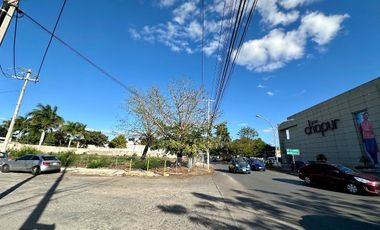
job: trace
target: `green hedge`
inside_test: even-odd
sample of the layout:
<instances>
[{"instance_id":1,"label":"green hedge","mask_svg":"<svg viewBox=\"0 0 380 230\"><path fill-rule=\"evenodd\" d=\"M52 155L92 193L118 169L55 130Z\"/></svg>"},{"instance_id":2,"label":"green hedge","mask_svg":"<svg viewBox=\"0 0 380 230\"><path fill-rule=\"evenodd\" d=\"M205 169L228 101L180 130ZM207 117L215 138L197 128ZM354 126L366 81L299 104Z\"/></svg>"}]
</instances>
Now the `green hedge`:
<instances>
[{"instance_id":1,"label":"green hedge","mask_svg":"<svg viewBox=\"0 0 380 230\"><path fill-rule=\"evenodd\" d=\"M154 157L150 157L142 161L137 155L129 156L106 156L94 154L77 154L73 151L63 151L65 152L53 153L49 154L56 156L62 163L62 167L76 167L99 168L111 168L122 167L129 168L130 161L132 158L132 168L146 170L147 168L148 160L149 158L149 169L154 169L159 168L164 166L165 159L168 161L166 165L170 165L169 161L172 160L167 158ZM29 154L38 154L43 153L35 148L29 147L24 147L19 150L15 150L11 151L11 155L13 159Z\"/></svg>"},{"instance_id":2,"label":"green hedge","mask_svg":"<svg viewBox=\"0 0 380 230\"><path fill-rule=\"evenodd\" d=\"M14 159L30 154L38 154L43 153L35 148L31 147L24 147L19 150L11 150L10 152L10 156Z\"/></svg>"}]
</instances>

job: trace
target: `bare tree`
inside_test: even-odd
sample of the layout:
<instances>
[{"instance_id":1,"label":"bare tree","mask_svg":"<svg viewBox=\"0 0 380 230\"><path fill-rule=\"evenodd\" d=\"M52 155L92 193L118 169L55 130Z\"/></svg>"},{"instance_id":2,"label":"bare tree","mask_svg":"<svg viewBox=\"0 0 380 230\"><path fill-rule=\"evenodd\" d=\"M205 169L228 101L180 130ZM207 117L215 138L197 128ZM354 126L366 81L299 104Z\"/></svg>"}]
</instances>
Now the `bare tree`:
<instances>
[{"instance_id":1,"label":"bare tree","mask_svg":"<svg viewBox=\"0 0 380 230\"><path fill-rule=\"evenodd\" d=\"M130 89L130 95L127 101L127 110L130 116L128 121L124 120L124 125L129 133L139 134L146 143L143 155L144 158L149 147L164 149L170 154L193 156L206 148L204 134L207 129L207 109L204 102L205 94L203 88L193 88L189 81L181 80L170 85L168 89L168 96L164 97L158 88L154 87L145 94L135 89Z\"/></svg>"}]
</instances>

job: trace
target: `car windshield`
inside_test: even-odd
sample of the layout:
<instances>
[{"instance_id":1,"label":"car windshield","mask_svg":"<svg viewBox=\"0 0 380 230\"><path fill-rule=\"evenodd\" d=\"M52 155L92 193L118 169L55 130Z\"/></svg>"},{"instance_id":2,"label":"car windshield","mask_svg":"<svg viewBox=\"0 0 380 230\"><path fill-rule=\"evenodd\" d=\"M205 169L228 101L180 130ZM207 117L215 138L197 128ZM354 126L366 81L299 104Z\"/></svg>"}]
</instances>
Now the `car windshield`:
<instances>
[{"instance_id":1,"label":"car windshield","mask_svg":"<svg viewBox=\"0 0 380 230\"><path fill-rule=\"evenodd\" d=\"M238 163L244 163L247 161L242 158L237 158L235 161Z\"/></svg>"},{"instance_id":2,"label":"car windshield","mask_svg":"<svg viewBox=\"0 0 380 230\"><path fill-rule=\"evenodd\" d=\"M58 159L54 156L42 156L42 159L47 161L52 160L56 160Z\"/></svg>"},{"instance_id":3,"label":"car windshield","mask_svg":"<svg viewBox=\"0 0 380 230\"><path fill-rule=\"evenodd\" d=\"M360 173L356 170L340 164L335 164L334 166L336 167L341 171L347 174L355 174Z\"/></svg>"}]
</instances>

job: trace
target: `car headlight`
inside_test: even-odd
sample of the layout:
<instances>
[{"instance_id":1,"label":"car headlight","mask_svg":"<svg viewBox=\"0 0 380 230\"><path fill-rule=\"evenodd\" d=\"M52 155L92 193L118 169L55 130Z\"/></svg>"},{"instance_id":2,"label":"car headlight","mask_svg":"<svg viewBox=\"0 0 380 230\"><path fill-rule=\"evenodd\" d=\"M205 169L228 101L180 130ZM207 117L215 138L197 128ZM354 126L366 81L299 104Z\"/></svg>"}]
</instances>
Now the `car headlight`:
<instances>
[{"instance_id":1,"label":"car headlight","mask_svg":"<svg viewBox=\"0 0 380 230\"><path fill-rule=\"evenodd\" d=\"M354 177L356 181L357 180L358 182L365 183L370 183L370 181L366 179L359 177Z\"/></svg>"},{"instance_id":2,"label":"car headlight","mask_svg":"<svg viewBox=\"0 0 380 230\"><path fill-rule=\"evenodd\" d=\"M238 163L237 165L236 163L235 167L239 167Z\"/></svg>"}]
</instances>

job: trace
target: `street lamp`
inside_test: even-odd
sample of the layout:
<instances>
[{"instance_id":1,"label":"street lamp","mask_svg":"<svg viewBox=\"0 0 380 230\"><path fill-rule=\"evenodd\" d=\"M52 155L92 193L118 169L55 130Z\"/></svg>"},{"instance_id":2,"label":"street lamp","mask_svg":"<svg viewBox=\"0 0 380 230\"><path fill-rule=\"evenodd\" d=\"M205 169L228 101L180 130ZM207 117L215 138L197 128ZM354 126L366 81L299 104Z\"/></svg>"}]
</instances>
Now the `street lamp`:
<instances>
[{"instance_id":1,"label":"street lamp","mask_svg":"<svg viewBox=\"0 0 380 230\"><path fill-rule=\"evenodd\" d=\"M273 135L274 143L275 151L275 155L276 163L278 166L279 161L278 163L277 150L277 146L276 135L276 131L274 127L271 122L267 119L260 115L256 115L256 117L264 120L272 127Z\"/></svg>"}]
</instances>

